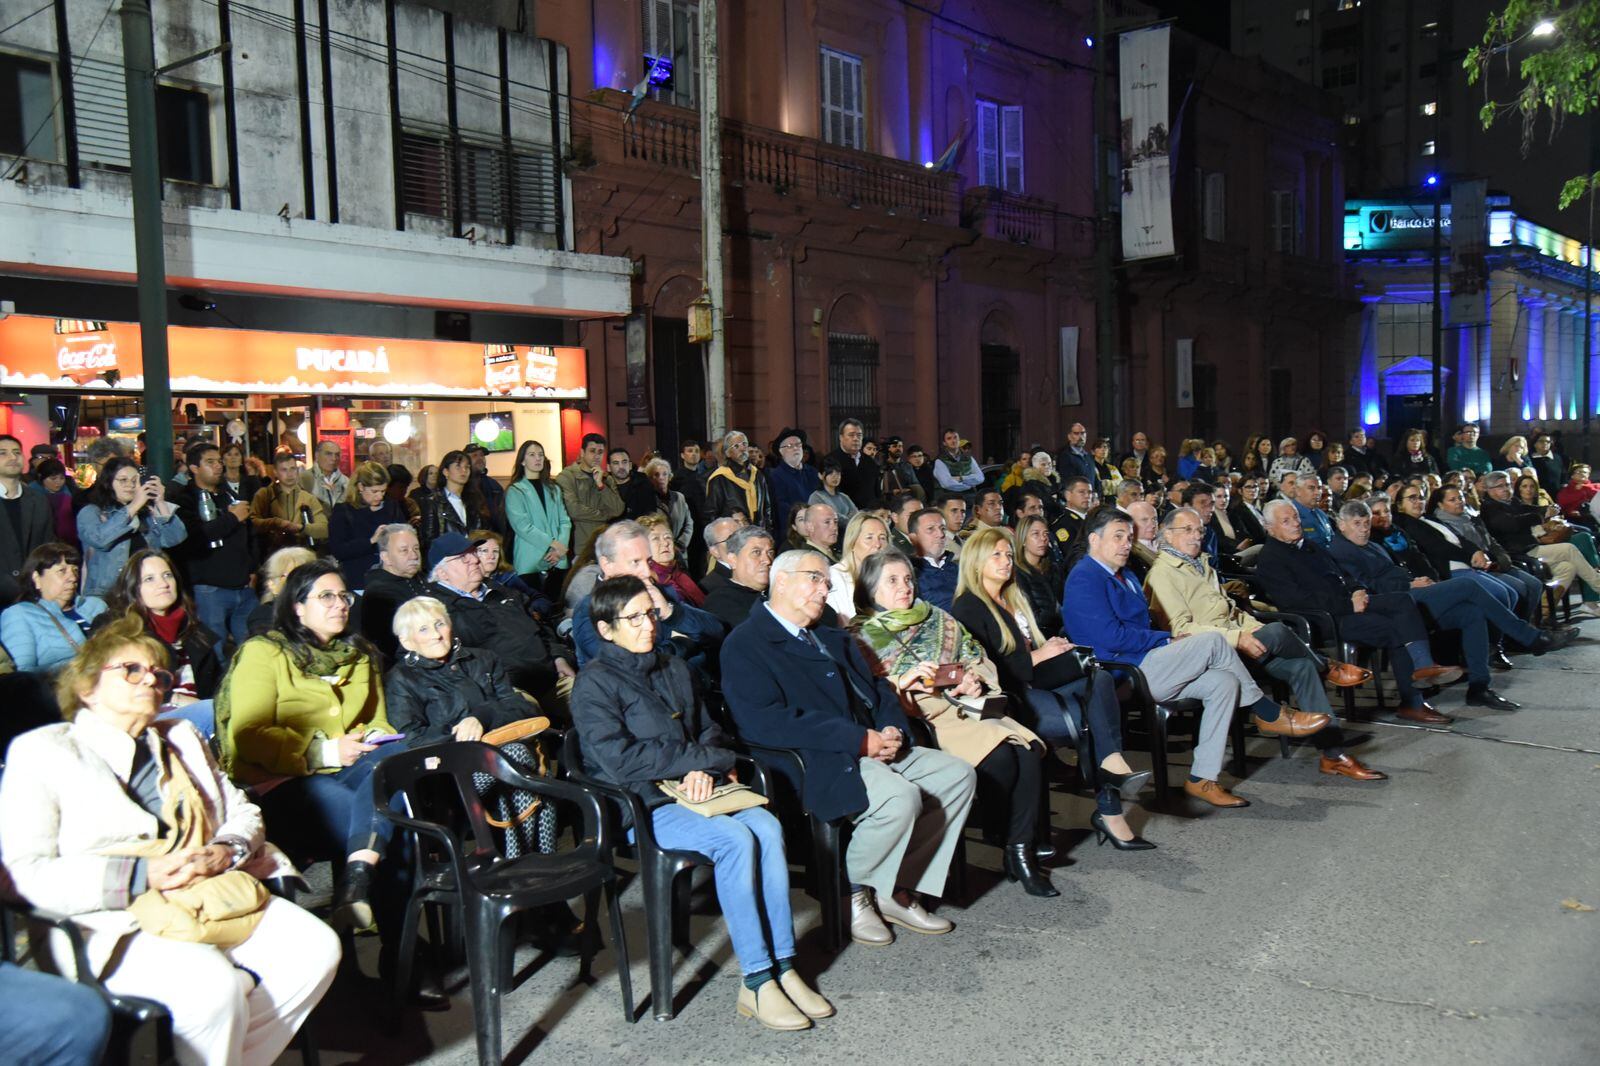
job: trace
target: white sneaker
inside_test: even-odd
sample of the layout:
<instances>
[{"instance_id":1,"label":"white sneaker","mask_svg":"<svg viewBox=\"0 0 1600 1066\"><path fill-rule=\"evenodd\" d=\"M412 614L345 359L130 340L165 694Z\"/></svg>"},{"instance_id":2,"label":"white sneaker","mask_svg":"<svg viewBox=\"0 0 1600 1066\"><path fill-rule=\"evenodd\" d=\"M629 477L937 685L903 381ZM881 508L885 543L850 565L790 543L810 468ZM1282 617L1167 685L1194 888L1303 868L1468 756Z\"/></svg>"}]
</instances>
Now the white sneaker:
<instances>
[{"instance_id":1,"label":"white sneaker","mask_svg":"<svg viewBox=\"0 0 1600 1066\"><path fill-rule=\"evenodd\" d=\"M1580 607L1576 609L1575 613L1583 614L1589 617L1600 617L1600 601L1592 601L1583 603Z\"/></svg>"}]
</instances>

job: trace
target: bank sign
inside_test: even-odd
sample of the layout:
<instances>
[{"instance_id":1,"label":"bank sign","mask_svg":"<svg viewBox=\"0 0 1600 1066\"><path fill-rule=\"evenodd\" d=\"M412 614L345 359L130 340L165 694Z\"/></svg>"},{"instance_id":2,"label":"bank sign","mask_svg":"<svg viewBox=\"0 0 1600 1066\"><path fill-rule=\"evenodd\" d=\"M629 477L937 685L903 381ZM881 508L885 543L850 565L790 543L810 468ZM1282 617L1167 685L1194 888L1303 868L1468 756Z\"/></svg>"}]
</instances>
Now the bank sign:
<instances>
[{"instance_id":1,"label":"bank sign","mask_svg":"<svg viewBox=\"0 0 1600 1066\"><path fill-rule=\"evenodd\" d=\"M1411 204L1402 202L1387 204L1366 204L1346 210L1344 248L1348 250L1422 249L1431 250L1434 238L1433 206L1431 202ZM1445 203L1440 206L1440 240L1448 248L1451 232L1450 204Z\"/></svg>"}]
</instances>

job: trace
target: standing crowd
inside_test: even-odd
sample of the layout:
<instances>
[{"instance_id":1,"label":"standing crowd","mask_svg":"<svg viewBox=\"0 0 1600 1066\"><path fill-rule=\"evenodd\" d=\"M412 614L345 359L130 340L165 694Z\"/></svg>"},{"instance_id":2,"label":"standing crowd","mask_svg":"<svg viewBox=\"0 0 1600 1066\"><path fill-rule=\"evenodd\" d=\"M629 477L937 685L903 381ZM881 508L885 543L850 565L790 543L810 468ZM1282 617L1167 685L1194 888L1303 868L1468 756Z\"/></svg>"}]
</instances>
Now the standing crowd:
<instances>
[{"instance_id":1,"label":"standing crowd","mask_svg":"<svg viewBox=\"0 0 1600 1066\"><path fill-rule=\"evenodd\" d=\"M550 773L539 738L572 730L583 765L565 769L637 795L659 846L707 855L742 976L736 1010L774 1029L806 1029L835 1010L796 968L784 826L799 816L841 828L849 937L867 948L955 929L941 903L968 824L998 850L1004 875L1031 896L1054 897L1052 786L1092 796L1095 840L1121 851L1154 850L1126 814L1152 782L1124 756L1123 723L1141 699L1198 707L1185 795L1216 809L1250 805L1223 773L1224 750L1240 716L1259 734L1311 743L1322 774L1367 783L1387 776L1356 758L1329 696L1392 675L1401 720L1447 729L1432 694L1463 679L1468 707L1520 709L1501 689L1517 654L1542 655L1570 644L1578 631L1557 621L1570 587L1581 591L1580 617L1600 617L1599 487L1541 431L1510 438L1492 455L1467 423L1442 455L1415 429L1386 449L1358 428L1346 436L1183 442L1172 452L1137 431L1121 454L1076 423L1059 451L1036 446L986 469L951 428L934 454L848 419L821 456L801 430L784 429L762 451L742 432L637 457L590 433L558 476L542 443L523 441L503 485L479 445L448 452L413 476L381 441L350 470L335 442L316 446L309 470L285 447L264 462L202 440L184 447L178 477L164 484L108 439L89 450L93 484L75 492L58 457L38 454L29 472L17 438L0 435L0 682L12 695L0 797L0 857L8 897L74 918L86 932L88 963L109 991L161 1001L172 1013L180 1061L271 1063L335 978L342 929L377 932L380 977L410 968L396 953L412 880L409 841L382 812L374 774L384 759L428 745L491 742L526 774ZM108 1037L105 1003L56 978L0 963L0 1056L15 1062L94 1062ZM506 859L558 849L559 820L527 794L484 785ZM767 801L708 816L699 805L741 784L740 758L753 754L785 787ZM327 922L292 902L298 867L328 861L336 882ZM558 948L578 933L576 916L557 904L523 932Z\"/></svg>"}]
</instances>

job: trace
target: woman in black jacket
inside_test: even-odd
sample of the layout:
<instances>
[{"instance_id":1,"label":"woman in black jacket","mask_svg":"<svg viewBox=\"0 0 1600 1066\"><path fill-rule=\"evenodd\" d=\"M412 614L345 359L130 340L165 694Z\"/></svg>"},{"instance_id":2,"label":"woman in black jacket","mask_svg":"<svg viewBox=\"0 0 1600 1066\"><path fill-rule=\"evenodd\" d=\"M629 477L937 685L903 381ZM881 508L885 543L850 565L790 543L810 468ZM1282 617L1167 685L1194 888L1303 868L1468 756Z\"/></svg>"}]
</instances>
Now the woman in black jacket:
<instances>
[{"instance_id":1,"label":"woman in black jacket","mask_svg":"<svg viewBox=\"0 0 1600 1066\"><path fill-rule=\"evenodd\" d=\"M498 658L490 651L462 646L454 641L448 610L440 600L423 595L404 602L394 613L393 629L403 651L384 677L387 719L396 732L404 733L410 745L454 741L478 741L491 730L538 716L538 706L516 692ZM509 859L534 851L553 852L556 827L553 809L544 805L536 819L531 814L539 805L531 793L514 790L502 796L488 775L475 775L475 783L498 807L501 820L512 822L502 845ZM500 752L525 772L537 773L537 759L527 743L515 741L499 744Z\"/></svg>"},{"instance_id":2,"label":"woman in black jacket","mask_svg":"<svg viewBox=\"0 0 1600 1066\"><path fill-rule=\"evenodd\" d=\"M963 545L952 614L979 643L996 666L1002 690L1011 696L1022 722L1052 744L1061 745L1087 727L1097 764L1079 769L1085 781L1098 786L1096 812L1090 817L1101 843L1108 839L1120 850L1142 850L1156 846L1135 835L1122 813L1121 798L1133 798L1150 779L1150 771L1134 771L1122 755L1121 716L1114 679L1108 670L1086 671L1065 637L1045 639L1030 606L1015 581L1013 552L1005 529L980 529Z\"/></svg>"},{"instance_id":3,"label":"woman in black jacket","mask_svg":"<svg viewBox=\"0 0 1600 1066\"><path fill-rule=\"evenodd\" d=\"M1046 639L1059 635L1063 628L1058 603L1065 580L1050 541L1048 523L1041 517L1035 516L1019 520L1013 535L1017 584L1026 596Z\"/></svg>"},{"instance_id":4,"label":"woman in black jacket","mask_svg":"<svg viewBox=\"0 0 1600 1066\"><path fill-rule=\"evenodd\" d=\"M333 508L330 520L329 549L338 560L348 588L353 591L363 591L367 573L378 565L377 531L383 526L406 523L409 517L404 505L388 496L390 476L384 465L374 462L359 464L350 480L345 500Z\"/></svg>"},{"instance_id":5,"label":"woman in black jacket","mask_svg":"<svg viewBox=\"0 0 1600 1066\"><path fill-rule=\"evenodd\" d=\"M169 557L160 550L142 549L132 553L108 595L108 609L94 622L97 629L129 616L137 616L146 632L165 645L175 683L158 718L181 718L190 722L209 740L215 732L213 700L225 670L218 636L203 625Z\"/></svg>"},{"instance_id":6,"label":"woman in black jacket","mask_svg":"<svg viewBox=\"0 0 1600 1066\"><path fill-rule=\"evenodd\" d=\"M718 896L734 950L745 976L736 1002L738 1013L777 1030L809 1029L812 1019L832 1016L835 1008L808 986L793 967L795 950L783 832L776 818L758 806L709 818L667 797L656 783L673 782L693 801L705 801L719 780L733 780L735 760L720 729L711 720L683 661L655 651L657 616L645 584L635 576L619 576L596 584L590 599L590 615L603 642L597 657L581 670L571 695L571 713L583 745L584 762L593 775L638 794L649 811L655 836L662 848L698 851L712 858Z\"/></svg>"}]
</instances>

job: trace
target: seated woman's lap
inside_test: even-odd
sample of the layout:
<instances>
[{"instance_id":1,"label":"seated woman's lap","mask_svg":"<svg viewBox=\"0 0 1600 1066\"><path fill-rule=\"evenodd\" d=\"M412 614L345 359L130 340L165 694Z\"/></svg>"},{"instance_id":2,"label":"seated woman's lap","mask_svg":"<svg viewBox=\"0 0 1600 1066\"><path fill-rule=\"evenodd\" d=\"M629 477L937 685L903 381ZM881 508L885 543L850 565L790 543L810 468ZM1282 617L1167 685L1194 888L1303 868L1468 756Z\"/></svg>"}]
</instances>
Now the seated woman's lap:
<instances>
[{"instance_id":1,"label":"seated woman's lap","mask_svg":"<svg viewBox=\"0 0 1600 1066\"><path fill-rule=\"evenodd\" d=\"M393 837L393 824L376 813L371 773L378 763L399 748L403 741L381 747L335 773L312 774L284 781L255 798L266 824L268 838L297 858L336 859L363 848L383 851Z\"/></svg>"},{"instance_id":2,"label":"seated woman's lap","mask_svg":"<svg viewBox=\"0 0 1600 1066\"><path fill-rule=\"evenodd\" d=\"M753 808L733 814L707 818L675 803L655 808L651 816L657 842L662 848L703 852L715 863L748 856L756 849L783 848L783 834L779 821L763 808Z\"/></svg>"}]
</instances>

